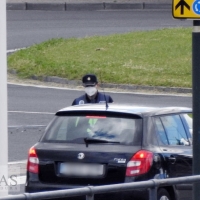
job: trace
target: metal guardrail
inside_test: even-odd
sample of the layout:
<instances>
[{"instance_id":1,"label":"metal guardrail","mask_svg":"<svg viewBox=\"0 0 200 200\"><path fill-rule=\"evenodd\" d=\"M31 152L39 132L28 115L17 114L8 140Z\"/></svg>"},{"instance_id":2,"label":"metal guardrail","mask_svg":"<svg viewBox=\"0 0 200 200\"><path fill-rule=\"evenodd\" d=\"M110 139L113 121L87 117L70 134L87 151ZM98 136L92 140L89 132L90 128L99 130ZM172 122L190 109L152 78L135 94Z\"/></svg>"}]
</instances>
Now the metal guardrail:
<instances>
[{"instance_id":1,"label":"metal guardrail","mask_svg":"<svg viewBox=\"0 0 200 200\"><path fill-rule=\"evenodd\" d=\"M27 193L16 195L11 195L4 197L0 198L0 200L28 200L49 199L60 198L80 196L86 196L86 200L94 200L94 194L103 194L117 192L132 191L130 190L145 188L145 189L149 188L149 200L157 200L157 188L160 187L178 184L187 183L192 183L199 182L200 180L200 175L192 175L194 176L189 176L177 178L159 179L154 179L146 181L137 182L129 183L118 184L99 186L89 186L81 188L74 189L70 189L51 191L45 192L31 193Z\"/></svg>"}]
</instances>

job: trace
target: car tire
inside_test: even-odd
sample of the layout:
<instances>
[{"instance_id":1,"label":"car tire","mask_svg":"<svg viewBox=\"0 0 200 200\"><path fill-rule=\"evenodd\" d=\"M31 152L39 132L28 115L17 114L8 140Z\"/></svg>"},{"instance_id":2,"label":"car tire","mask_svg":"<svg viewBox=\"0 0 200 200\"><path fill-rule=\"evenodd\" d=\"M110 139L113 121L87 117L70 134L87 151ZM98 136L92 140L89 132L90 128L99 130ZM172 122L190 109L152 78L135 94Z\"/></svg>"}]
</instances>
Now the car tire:
<instances>
[{"instance_id":1,"label":"car tire","mask_svg":"<svg viewBox=\"0 0 200 200\"><path fill-rule=\"evenodd\" d=\"M157 200L172 200L172 199L169 194L169 193L166 189L162 188L158 190L157 195Z\"/></svg>"}]
</instances>

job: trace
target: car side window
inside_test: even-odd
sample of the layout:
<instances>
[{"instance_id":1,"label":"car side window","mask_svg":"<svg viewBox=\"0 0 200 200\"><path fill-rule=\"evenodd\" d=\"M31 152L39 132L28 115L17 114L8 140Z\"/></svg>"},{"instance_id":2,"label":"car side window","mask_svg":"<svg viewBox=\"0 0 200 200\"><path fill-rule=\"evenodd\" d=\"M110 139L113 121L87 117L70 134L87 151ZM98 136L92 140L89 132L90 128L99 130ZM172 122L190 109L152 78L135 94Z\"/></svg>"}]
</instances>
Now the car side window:
<instances>
[{"instance_id":1,"label":"car side window","mask_svg":"<svg viewBox=\"0 0 200 200\"><path fill-rule=\"evenodd\" d=\"M189 145L188 138L185 130L181 119L179 115L171 115L167 116L164 116L160 117L161 122L163 126L169 143L169 145Z\"/></svg>"},{"instance_id":2,"label":"car side window","mask_svg":"<svg viewBox=\"0 0 200 200\"><path fill-rule=\"evenodd\" d=\"M192 137L193 129L193 117L192 113L186 113L188 114L183 114L183 116L186 122L187 128L188 128L191 135Z\"/></svg>"},{"instance_id":3,"label":"car side window","mask_svg":"<svg viewBox=\"0 0 200 200\"><path fill-rule=\"evenodd\" d=\"M169 145L168 139L166 135L166 133L164 129L163 125L159 117L158 119L156 116L155 120L156 130L158 135L159 141L160 143L165 145Z\"/></svg>"}]
</instances>

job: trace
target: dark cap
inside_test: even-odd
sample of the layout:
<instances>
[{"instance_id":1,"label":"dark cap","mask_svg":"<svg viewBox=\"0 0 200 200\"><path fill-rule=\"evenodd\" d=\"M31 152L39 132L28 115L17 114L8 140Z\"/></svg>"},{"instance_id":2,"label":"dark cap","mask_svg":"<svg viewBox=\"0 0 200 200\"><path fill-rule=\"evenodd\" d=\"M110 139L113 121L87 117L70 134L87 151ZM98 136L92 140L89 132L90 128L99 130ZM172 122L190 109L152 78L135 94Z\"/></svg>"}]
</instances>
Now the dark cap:
<instances>
[{"instance_id":1,"label":"dark cap","mask_svg":"<svg viewBox=\"0 0 200 200\"><path fill-rule=\"evenodd\" d=\"M84 75L82 79L83 85L84 86L94 86L98 83L96 75L92 74L87 74L85 75Z\"/></svg>"}]
</instances>

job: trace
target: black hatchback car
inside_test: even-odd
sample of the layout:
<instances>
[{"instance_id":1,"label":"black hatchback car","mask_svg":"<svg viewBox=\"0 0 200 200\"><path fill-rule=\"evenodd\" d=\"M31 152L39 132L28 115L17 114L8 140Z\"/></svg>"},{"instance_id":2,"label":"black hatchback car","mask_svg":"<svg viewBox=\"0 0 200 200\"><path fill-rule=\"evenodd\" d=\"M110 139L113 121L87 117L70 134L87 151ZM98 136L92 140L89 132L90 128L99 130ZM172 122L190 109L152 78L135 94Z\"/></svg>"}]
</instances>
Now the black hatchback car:
<instances>
[{"instance_id":1,"label":"black hatchback car","mask_svg":"<svg viewBox=\"0 0 200 200\"><path fill-rule=\"evenodd\" d=\"M62 109L55 114L55 117L47 127L41 139L29 151L27 167L27 180L25 188L25 192L34 192L83 187L90 185L95 186L122 183L127 183L152 179L161 179L179 177L192 175L192 112L191 108L171 107L158 108L150 107L142 107L127 105L110 104L108 107L103 104L87 104L85 105L73 106ZM167 200L190 199L191 195L192 185L184 184L180 184L171 186L158 188L158 200ZM128 196L134 199L148 199L148 190L141 189L128 192L128 193L117 195L121 200Z\"/></svg>"}]
</instances>

